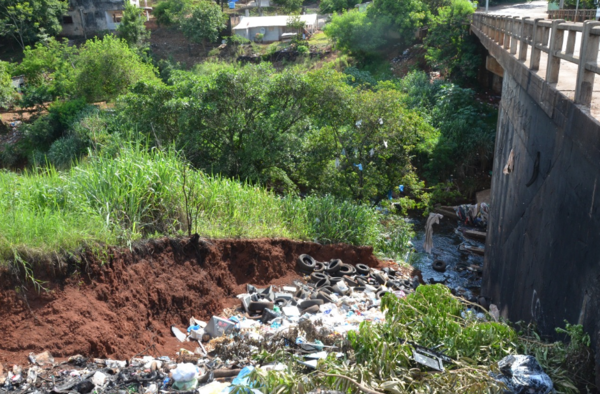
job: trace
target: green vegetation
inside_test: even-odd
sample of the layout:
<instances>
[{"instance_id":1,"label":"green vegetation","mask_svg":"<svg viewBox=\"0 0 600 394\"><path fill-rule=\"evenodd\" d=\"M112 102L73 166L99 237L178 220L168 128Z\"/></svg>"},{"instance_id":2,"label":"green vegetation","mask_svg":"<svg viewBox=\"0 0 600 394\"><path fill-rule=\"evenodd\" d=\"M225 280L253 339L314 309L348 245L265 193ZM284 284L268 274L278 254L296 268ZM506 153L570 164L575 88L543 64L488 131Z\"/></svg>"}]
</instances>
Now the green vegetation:
<instances>
[{"instance_id":1,"label":"green vegetation","mask_svg":"<svg viewBox=\"0 0 600 394\"><path fill-rule=\"evenodd\" d=\"M145 19L142 10L130 4L127 4L123 14L122 20L117 29L119 36L125 40L130 46L137 48L141 48L146 46L150 36L150 32L146 30L145 23L144 25Z\"/></svg>"},{"instance_id":2,"label":"green vegetation","mask_svg":"<svg viewBox=\"0 0 600 394\"><path fill-rule=\"evenodd\" d=\"M333 16L331 23L326 26L325 32L336 44L337 48L356 57L364 63L371 58L393 46L408 47L416 43L415 32L422 27L429 27L424 42L427 53L427 60L430 66L441 71L443 75L465 82L474 80L481 61L481 54L474 38L469 35L469 19L475 8L469 0L443 0L437 1L415 0L406 1L382 0L371 4L364 13L355 9Z\"/></svg>"},{"instance_id":3,"label":"green vegetation","mask_svg":"<svg viewBox=\"0 0 600 394\"><path fill-rule=\"evenodd\" d=\"M185 36L192 41L197 43L214 42L218 39L220 31L225 28L225 17L222 13L218 4L207 1L202 1L195 5L191 9L191 14L180 20L180 28Z\"/></svg>"},{"instance_id":4,"label":"green vegetation","mask_svg":"<svg viewBox=\"0 0 600 394\"><path fill-rule=\"evenodd\" d=\"M357 0L322 0L319 5L320 11L323 14L327 13L342 12L342 11L354 8L353 7L360 2Z\"/></svg>"},{"instance_id":5,"label":"green vegetation","mask_svg":"<svg viewBox=\"0 0 600 394\"><path fill-rule=\"evenodd\" d=\"M126 244L137 239L182 234L190 224L191 231L210 237L286 237L330 243L344 242L359 245L371 245L385 253L389 235L377 212L372 208L338 200L330 196L301 199L292 195L282 198L262 188L217 176L210 176L190 168L174 150L149 149L136 144L125 145L113 157L111 148L106 144L102 154L93 153L85 160L64 173L48 167L19 175L5 171L0 173L0 214L4 218L0 224L0 261L14 260L15 254L33 260L50 253L75 250L80 247L104 244Z\"/></svg>"},{"instance_id":6,"label":"green vegetation","mask_svg":"<svg viewBox=\"0 0 600 394\"><path fill-rule=\"evenodd\" d=\"M67 1L61 0L33 0L29 1L19 0L0 0L0 37L2 40L7 39L11 39L24 49L26 45L32 44L40 40L44 40L57 34L61 31L61 19L67 10Z\"/></svg>"},{"instance_id":7,"label":"green vegetation","mask_svg":"<svg viewBox=\"0 0 600 394\"><path fill-rule=\"evenodd\" d=\"M438 15L432 17L425 43L427 50L427 59L430 64L442 71L443 75L451 75L458 79L467 80L474 80L477 76L478 66L481 62L477 47L476 38L469 34L469 25L465 23L474 11L472 4L469 0L452 0L451 4L438 9Z\"/></svg>"},{"instance_id":8,"label":"green vegetation","mask_svg":"<svg viewBox=\"0 0 600 394\"><path fill-rule=\"evenodd\" d=\"M344 358L337 360L333 355L319 362L316 371L307 374L301 370L291 354L283 351L275 354L260 353L255 356L259 361L279 361L288 364L285 371L266 371L256 370L251 374L248 387L236 386L232 392L244 392L249 388L259 388L264 392L294 393L301 389L306 392L316 388L336 390L344 392L368 392L357 385L379 392L406 393L424 392L437 393L466 393L501 392L502 388L488 373L497 371L497 361L510 354L533 354L551 378L557 391L564 393L578 393L572 381L583 378L577 375L576 368L566 360L589 352L588 346L573 340L579 336L572 336L571 345L567 346L560 342L549 344L541 342L529 328L519 332L504 322L496 322L493 317L477 306L469 304L451 295L449 289L442 285L419 286L415 293L400 299L389 293L382 298L382 308L386 310L385 322L363 322L358 332L349 331L348 336L349 344L344 337L338 337L337 344L350 349ZM421 368L413 360L412 346L409 342L430 348L439 346L445 354L453 358L454 362L445 364L446 372L440 373L425 367ZM568 327L569 334L582 326Z\"/></svg>"},{"instance_id":9,"label":"green vegetation","mask_svg":"<svg viewBox=\"0 0 600 394\"><path fill-rule=\"evenodd\" d=\"M0 61L0 108L6 108L10 107L15 100L15 90L12 85L12 81L11 76L9 70L9 63Z\"/></svg>"},{"instance_id":10,"label":"green vegetation","mask_svg":"<svg viewBox=\"0 0 600 394\"><path fill-rule=\"evenodd\" d=\"M102 39L89 40L79 48L69 46L66 40L62 42L52 39L43 44L39 43L33 48L25 48L23 61L15 69L15 75L24 74L27 82L21 102L22 107L46 106L48 102L58 99L83 98L89 102L110 100L127 91L131 85L139 81L156 79L153 67L143 62L134 49L129 48L127 43L108 34Z\"/></svg>"}]
</instances>

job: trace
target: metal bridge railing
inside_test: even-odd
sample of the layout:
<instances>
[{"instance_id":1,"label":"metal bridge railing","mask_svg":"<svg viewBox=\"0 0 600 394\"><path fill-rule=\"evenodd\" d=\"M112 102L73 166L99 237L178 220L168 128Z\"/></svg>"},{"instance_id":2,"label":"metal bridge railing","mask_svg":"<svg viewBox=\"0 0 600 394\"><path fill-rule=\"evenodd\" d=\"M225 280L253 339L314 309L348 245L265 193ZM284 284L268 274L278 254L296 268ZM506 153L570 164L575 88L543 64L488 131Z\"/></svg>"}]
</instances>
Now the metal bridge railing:
<instances>
[{"instance_id":1,"label":"metal bridge railing","mask_svg":"<svg viewBox=\"0 0 600 394\"><path fill-rule=\"evenodd\" d=\"M513 55L524 64L527 60L528 50L530 50L529 63L529 68L535 71L539 70L542 51L547 54L547 63L545 79L548 84L558 84L560 69L560 61L564 60L577 65L574 102L589 108L591 104L595 74L600 74L600 67L598 63L598 56L600 41L600 22L591 21L579 22L566 22L562 20L550 20L491 15L477 13L473 15L472 24L477 29ZM580 45L576 49L576 41L580 41Z\"/></svg>"}]
</instances>

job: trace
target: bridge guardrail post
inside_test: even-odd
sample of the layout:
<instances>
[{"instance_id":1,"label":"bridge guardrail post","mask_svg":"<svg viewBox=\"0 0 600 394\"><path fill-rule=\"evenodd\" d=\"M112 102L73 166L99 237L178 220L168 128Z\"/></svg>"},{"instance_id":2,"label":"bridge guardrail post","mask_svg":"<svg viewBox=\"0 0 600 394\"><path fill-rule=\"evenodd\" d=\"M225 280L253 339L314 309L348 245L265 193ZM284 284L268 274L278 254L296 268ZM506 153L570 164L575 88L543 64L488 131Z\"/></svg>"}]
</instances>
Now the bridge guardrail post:
<instances>
[{"instance_id":1,"label":"bridge guardrail post","mask_svg":"<svg viewBox=\"0 0 600 394\"><path fill-rule=\"evenodd\" d=\"M521 35L520 40L519 55L518 60L521 61L525 62L526 61L527 53L528 42L527 41L527 32L526 34L527 29L526 20L530 18L528 17L523 17L521 20Z\"/></svg>"},{"instance_id":2,"label":"bridge guardrail post","mask_svg":"<svg viewBox=\"0 0 600 394\"><path fill-rule=\"evenodd\" d=\"M598 56L598 52L600 43L600 36L590 34L593 27L600 26L600 22L590 21L585 21L583 24L583 30L580 50L579 65L577 75L575 95L575 103L589 108L591 104L595 72L591 71L586 68L587 64L592 62L596 64Z\"/></svg>"},{"instance_id":3,"label":"bridge guardrail post","mask_svg":"<svg viewBox=\"0 0 600 394\"><path fill-rule=\"evenodd\" d=\"M546 82L550 84L554 84L558 83L560 67L560 58L555 55L562 50L564 38L564 30L558 28L559 24L564 22L564 20L553 20L552 22L550 42L549 45L548 60L546 74Z\"/></svg>"},{"instance_id":4,"label":"bridge guardrail post","mask_svg":"<svg viewBox=\"0 0 600 394\"><path fill-rule=\"evenodd\" d=\"M531 55L530 60L530 69L535 71L539 69L540 60L541 56L541 49L537 48L537 44L542 44L543 38L543 27L538 25L539 21L543 20L543 18L535 18L534 22L532 34Z\"/></svg>"},{"instance_id":5,"label":"bridge guardrail post","mask_svg":"<svg viewBox=\"0 0 600 394\"><path fill-rule=\"evenodd\" d=\"M510 44L513 39L511 35L512 28L511 30L512 19L508 17L504 17L504 42L503 40L504 45L504 49L508 50L510 46Z\"/></svg>"},{"instance_id":6,"label":"bridge guardrail post","mask_svg":"<svg viewBox=\"0 0 600 394\"><path fill-rule=\"evenodd\" d=\"M498 41L497 41L499 46L502 47L505 39L505 35L503 30L504 24L504 16L498 16L498 26L497 24L498 30Z\"/></svg>"},{"instance_id":7,"label":"bridge guardrail post","mask_svg":"<svg viewBox=\"0 0 600 394\"><path fill-rule=\"evenodd\" d=\"M510 45L510 53L514 56L517 52L517 48L519 33L518 35L519 27L520 27L518 23L517 24L518 16L514 16L511 21L511 36L512 34Z\"/></svg>"}]
</instances>

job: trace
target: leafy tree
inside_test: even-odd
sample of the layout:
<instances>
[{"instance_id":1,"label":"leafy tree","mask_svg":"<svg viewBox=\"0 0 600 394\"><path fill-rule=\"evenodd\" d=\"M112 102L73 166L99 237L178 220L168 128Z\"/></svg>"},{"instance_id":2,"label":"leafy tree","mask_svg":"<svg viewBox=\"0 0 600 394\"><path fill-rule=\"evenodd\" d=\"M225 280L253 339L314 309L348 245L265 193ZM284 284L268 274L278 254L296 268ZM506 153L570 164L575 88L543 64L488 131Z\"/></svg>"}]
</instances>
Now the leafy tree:
<instances>
[{"instance_id":1,"label":"leafy tree","mask_svg":"<svg viewBox=\"0 0 600 394\"><path fill-rule=\"evenodd\" d=\"M173 86L154 83L137 84L133 92L122 99L119 106L124 121L158 139L162 145L174 140L184 151L188 159L198 167L208 172L237 177L257 182L268 182L275 176L279 182L289 184L296 172L295 166L303 152L298 149L307 130L319 119L330 122L339 117L337 107L339 92L350 88L343 82L343 76L333 72L324 70L317 73L301 73L296 70L285 70L277 73L269 63L245 66L227 65L217 68L210 74L195 75L189 72L175 72L172 78Z\"/></svg>"},{"instance_id":2,"label":"leafy tree","mask_svg":"<svg viewBox=\"0 0 600 394\"><path fill-rule=\"evenodd\" d=\"M415 30L423 26L428 17L428 7L422 0L405 0L401 1L395 0L378 0L368 7L366 13L370 21L385 29L389 29L397 34L393 37L405 45L410 45L414 40L415 34Z\"/></svg>"},{"instance_id":3,"label":"leafy tree","mask_svg":"<svg viewBox=\"0 0 600 394\"><path fill-rule=\"evenodd\" d=\"M476 39L469 34L469 20L474 11L471 2L467 0L452 0L451 5L441 8L438 16L433 16L425 43L427 50L426 59L431 66L439 68L443 74L450 75L462 80L472 79L476 78L478 68L481 63L481 56L477 44Z\"/></svg>"},{"instance_id":4,"label":"leafy tree","mask_svg":"<svg viewBox=\"0 0 600 394\"><path fill-rule=\"evenodd\" d=\"M25 47L23 60L15 69L16 74L23 75L27 81L23 94L21 106L32 107L36 105L43 105L49 101L70 96L74 92L75 64L78 51L76 47L68 45L68 40L58 41L52 38L45 43L38 43L33 47Z\"/></svg>"},{"instance_id":5,"label":"leafy tree","mask_svg":"<svg viewBox=\"0 0 600 394\"><path fill-rule=\"evenodd\" d=\"M322 0L319 6L321 13L326 13L343 12L341 11L352 9L355 5L360 3L360 0Z\"/></svg>"},{"instance_id":6,"label":"leafy tree","mask_svg":"<svg viewBox=\"0 0 600 394\"><path fill-rule=\"evenodd\" d=\"M150 65L143 62L137 54L128 46L126 42L111 35L107 35L102 39L89 40L81 48L75 66L76 70L75 81L75 93L89 102L94 102L113 99L127 91L129 87L143 80L157 80L154 68Z\"/></svg>"},{"instance_id":7,"label":"leafy tree","mask_svg":"<svg viewBox=\"0 0 600 394\"><path fill-rule=\"evenodd\" d=\"M15 90L12 85L12 81L11 76L9 70L9 63L0 61L0 108L7 108L11 106L14 101L15 97Z\"/></svg>"},{"instance_id":8,"label":"leafy tree","mask_svg":"<svg viewBox=\"0 0 600 394\"><path fill-rule=\"evenodd\" d=\"M364 57L374 52L385 44L387 40L385 36L388 29L386 24L378 24L366 13L355 10L350 10L338 15L333 15L331 23L325 26L325 34L334 41L339 49L352 54L359 58Z\"/></svg>"},{"instance_id":9,"label":"leafy tree","mask_svg":"<svg viewBox=\"0 0 600 394\"><path fill-rule=\"evenodd\" d=\"M162 0L154 8L153 13L159 25L164 26L169 26L177 24L181 18L181 17L185 15L196 1L192 0Z\"/></svg>"},{"instance_id":10,"label":"leafy tree","mask_svg":"<svg viewBox=\"0 0 600 394\"><path fill-rule=\"evenodd\" d=\"M307 170L306 177L311 188L341 196L362 200L373 199L383 196L412 177L413 169L411 158L417 144L435 131L421 117L414 112L404 108L399 99L401 94L392 89L383 89L376 91L352 89L344 105L347 109L340 125L329 125L315 131L308 136L306 162L302 168Z\"/></svg>"},{"instance_id":11,"label":"leafy tree","mask_svg":"<svg viewBox=\"0 0 600 394\"><path fill-rule=\"evenodd\" d=\"M44 37L57 35L61 30L60 18L67 12L67 2L63 0L33 0L29 1L19 0L0 0L0 37L9 37L14 40L24 49L26 45L34 43Z\"/></svg>"},{"instance_id":12,"label":"leafy tree","mask_svg":"<svg viewBox=\"0 0 600 394\"><path fill-rule=\"evenodd\" d=\"M220 31L225 28L224 16L220 8L216 3L207 0L202 1L191 9L191 14L183 18L180 23L181 29L185 36L192 41L203 44L207 41L214 42L218 39Z\"/></svg>"},{"instance_id":13,"label":"leafy tree","mask_svg":"<svg viewBox=\"0 0 600 394\"><path fill-rule=\"evenodd\" d=\"M273 0L273 3L283 7L283 8L285 12L296 12L300 10L302 8L303 0Z\"/></svg>"},{"instance_id":14,"label":"leafy tree","mask_svg":"<svg viewBox=\"0 0 600 394\"><path fill-rule=\"evenodd\" d=\"M130 46L139 48L146 46L150 36L150 31L147 30L144 23L146 18L142 15L142 10L131 4L128 3L123 13L123 17L117 30L120 37L124 39Z\"/></svg>"}]
</instances>

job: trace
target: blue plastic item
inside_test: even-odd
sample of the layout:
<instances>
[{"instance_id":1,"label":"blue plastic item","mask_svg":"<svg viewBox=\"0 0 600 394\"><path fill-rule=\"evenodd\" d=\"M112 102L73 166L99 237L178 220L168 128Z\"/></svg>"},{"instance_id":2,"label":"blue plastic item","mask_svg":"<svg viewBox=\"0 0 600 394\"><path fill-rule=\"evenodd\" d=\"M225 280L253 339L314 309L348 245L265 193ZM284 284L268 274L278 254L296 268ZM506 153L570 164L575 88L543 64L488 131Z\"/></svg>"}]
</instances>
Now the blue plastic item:
<instances>
[{"instance_id":1,"label":"blue plastic item","mask_svg":"<svg viewBox=\"0 0 600 394\"><path fill-rule=\"evenodd\" d=\"M230 9L234 9L235 7L235 2L231 1L233 2L229 2L228 4Z\"/></svg>"},{"instance_id":2,"label":"blue plastic item","mask_svg":"<svg viewBox=\"0 0 600 394\"><path fill-rule=\"evenodd\" d=\"M200 328L200 326L198 325L194 325L189 327L188 326L187 332L189 333L193 330L199 330Z\"/></svg>"},{"instance_id":3,"label":"blue plastic item","mask_svg":"<svg viewBox=\"0 0 600 394\"><path fill-rule=\"evenodd\" d=\"M399 190L400 192L404 192L404 185L399 185Z\"/></svg>"}]
</instances>

